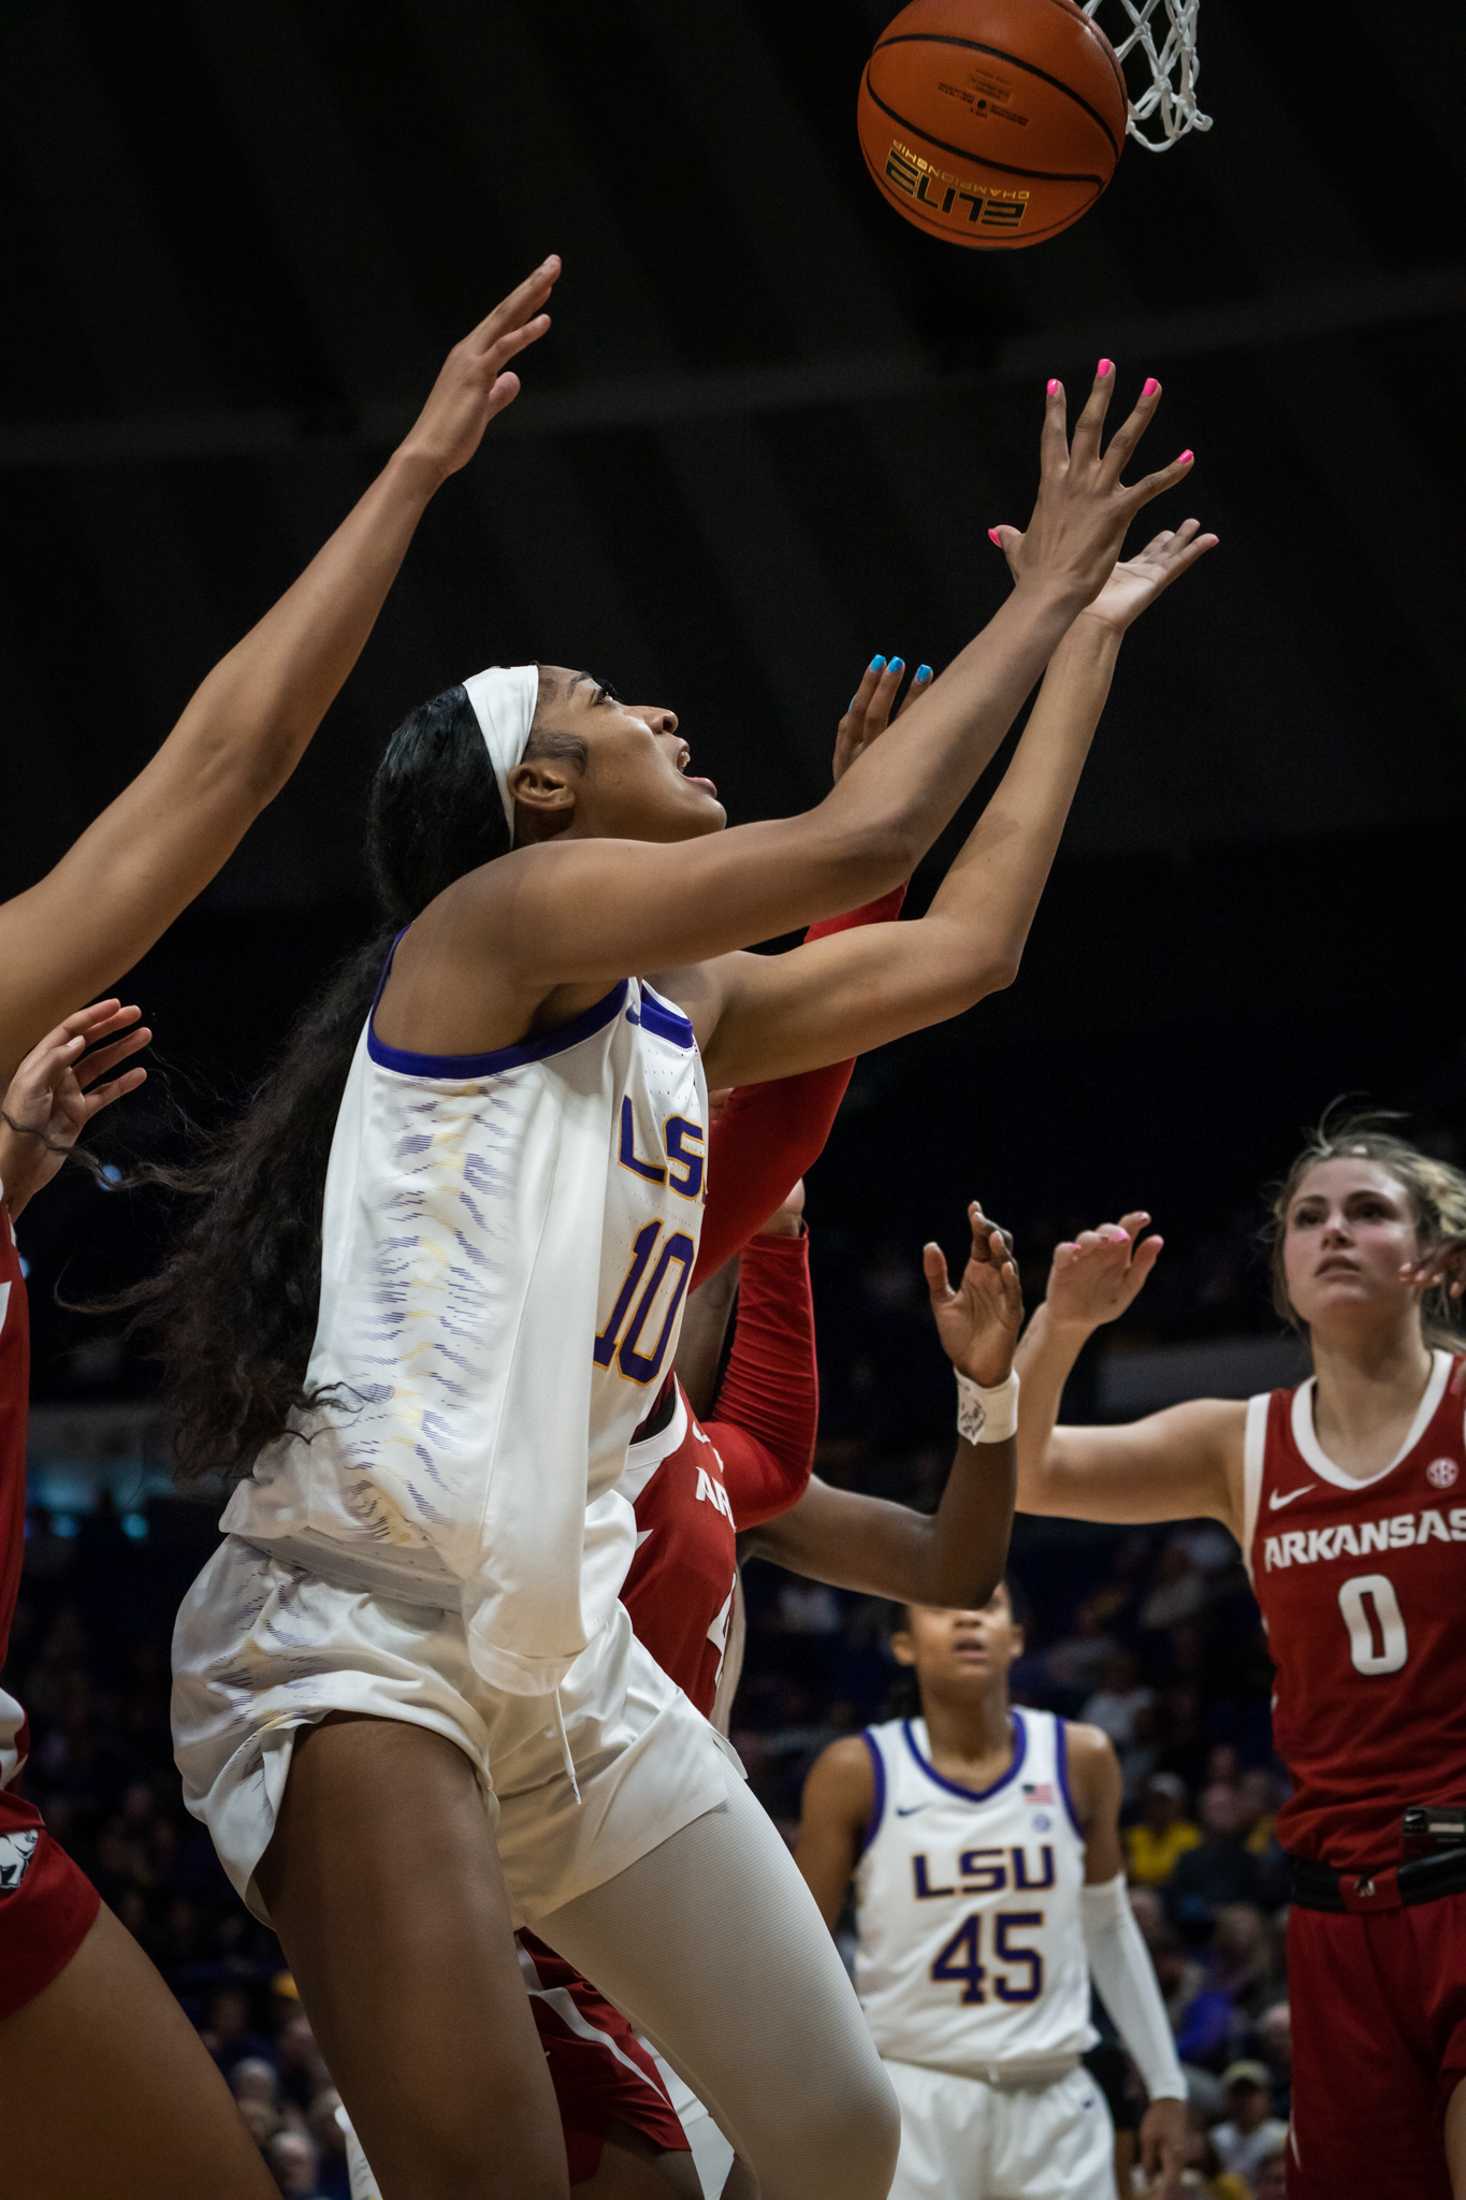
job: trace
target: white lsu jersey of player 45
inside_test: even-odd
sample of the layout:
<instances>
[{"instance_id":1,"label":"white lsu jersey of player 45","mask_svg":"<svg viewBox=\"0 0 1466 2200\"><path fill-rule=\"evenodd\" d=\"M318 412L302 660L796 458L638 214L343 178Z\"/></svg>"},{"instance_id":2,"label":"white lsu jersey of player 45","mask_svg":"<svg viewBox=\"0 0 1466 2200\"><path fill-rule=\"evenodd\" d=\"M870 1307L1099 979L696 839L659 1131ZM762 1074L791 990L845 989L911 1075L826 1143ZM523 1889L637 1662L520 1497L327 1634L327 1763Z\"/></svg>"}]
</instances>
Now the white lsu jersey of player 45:
<instances>
[{"instance_id":1,"label":"white lsu jersey of player 45","mask_svg":"<svg viewBox=\"0 0 1466 2200\"><path fill-rule=\"evenodd\" d=\"M872 1823L855 1875L858 1928L855 1980L878 2050L887 2059L981 2078L1001 2063L1006 2075L1080 2056L1097 2038L1090 2020L1090 1983L1079 1905L1085 1870L1084 1842L1069 1796L1063 1722L1048 1712L1013 1709L1014 1757L1008 1773L985 1791L969 1790L944 1779L932 1765L924 1720L890 1721L864 1731L877 1787Z\"/></svg>"},{"instance_id":2,"label":"white lsu jersey of player 45","mask_svg":"<svg viewBox=\"0 0 1466 2200\"><path fill-rule=\"evenodd\" d=\"M472 1667L494 1689L531 1696L552 1690L614 1609L635 1544L632 1507L615 1488L636 1423L648 1413L675 1348L698 1242L706 1182L706 1086L691 1023L640 980L623 980L574 1022L479 1056L429 1057L386 1046L367 1019L344 1089L324 1190L320 1315L306 1382L329 1396L298 1422L303 1436L271 1445L225 1509L223 1528L329 1580L441 1609L461 1603Z\"/></svg>"}]
</instances>

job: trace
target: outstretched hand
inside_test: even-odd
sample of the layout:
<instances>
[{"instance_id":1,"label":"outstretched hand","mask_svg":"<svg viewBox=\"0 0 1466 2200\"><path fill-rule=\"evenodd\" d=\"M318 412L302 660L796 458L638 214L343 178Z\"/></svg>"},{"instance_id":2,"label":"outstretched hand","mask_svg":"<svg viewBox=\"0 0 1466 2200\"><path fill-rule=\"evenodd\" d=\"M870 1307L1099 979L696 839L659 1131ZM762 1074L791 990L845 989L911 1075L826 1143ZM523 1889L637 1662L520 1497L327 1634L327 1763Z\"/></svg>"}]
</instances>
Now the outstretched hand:
<instances>
[{"instance_id":1,"label":"outstretched hand","mask_svg":"<svg viewBox=\"0 0 1466 2200\"><path fill-rule=\"evenodd\" d=\"M1194 455L1188 450L1169 465L1128 486L1119 478L1160 405L1161 387L1154 377L1148 378L1132 411L1102 450L1100 442L1116 379L1113 362L1102 360L1070 441L1067 426L1067 401L1061 383L1049 382L1042 435L1040 487L1032 516L1009 560L1019 585L1032 580L1057 586L1075 598L1077 610L1097 597L1116 564L1129 523L1143 506L1189 475Z\"/></svg>"},{"instance_id":2,"label":"outstretched hand","mask_svg":"<svg viewBox=\"0 0 1466 2200\"><path fill-rule=\"evenodd\" d=\"M1099 593L1079 616L1100 623L1116 633L1123 633L1170 585L1217 545L1219 539L1215 533L1202 533L1200 521L1189 517L1178 529L1159 532L1134 558L1116 564ZM1016 580L1019 576L1025 536L1011 525L992 528L989 535L1003 551Z\"/></svg>"},{"instance_id":3,"label":"outstretched hand","mask_svg":"<svg viewBox=\"0 0 1466 2200\"><path fill-rule=\"evenodd\" d=\"M418 419L400 447L403 455L424 459L442 480L463 467L476 451L489 422L503 412L519 394L521 380L508 363L547 332L551 318L544 309L561 271L560 257L552 254L505 298L449 354Z\"/></svg>"},{"instance_id":4,"label":"outstretched hand","mask_svg":"<svg viewBox=\"0 0 1466 2200\"><path fill-rule=\"evenodd\" d=\"M150 1042L151 1030L139 1022L139 1010L111 998L74 1013L45 1037L20 1063L5 1094L0 1132L0 1175L12 1217L57 1174L71 1148L95 1116L146 1081L147 1071L139 1065L118 1075L109 1074Z\"/></svg>"},{"instance_id":5,"label":"outstretched hand","mask_svg":"<svg viewBox=\"0 0 1466 2200\"><path fill-rule=\"evenodd\" d=\"M1082 1232L1076 1240L1063 1242L1054 1250L1045 1305L1051 1326L1089 1331L1120 1316L1139 1294L1157 1262L1165 1241L1158 1236L1141 1236L1151 1223L1149 1213L1134 1210L1117 1222Z\"/></svg>"},{"instance_id":6,"label":"outstretched hand","mask_svg":"<svg viewBox=\"0 0 1466 2200\"><path fill-rule=\"evenodd\" d=\"M968 1209L971 1237L969 1256L956 1290L952 1287L944 1253L934 1241L923 1247L923 1268L939 1339L954 1368L987 1389L1002 1383L1010 1373L1023 1315L1022 1293L1009 1234L986 1218L977 1200Z\"/></svg>"},{"instance_id":7,"label":"outstretched hand","mask_svg":"<svg viewBox=\"0 0 1466 2200\"><path fill-rule=\"evenodd\" d=\"M898 657L888 660L878 653L867 666L846 709L838 721L833 762L833 780L837 784L853 762L873 744L905 706L928 689L933 677L931 666L920 664L900 705L896 701L904 670L904 660Z\"/></svg>"}]
</instances>

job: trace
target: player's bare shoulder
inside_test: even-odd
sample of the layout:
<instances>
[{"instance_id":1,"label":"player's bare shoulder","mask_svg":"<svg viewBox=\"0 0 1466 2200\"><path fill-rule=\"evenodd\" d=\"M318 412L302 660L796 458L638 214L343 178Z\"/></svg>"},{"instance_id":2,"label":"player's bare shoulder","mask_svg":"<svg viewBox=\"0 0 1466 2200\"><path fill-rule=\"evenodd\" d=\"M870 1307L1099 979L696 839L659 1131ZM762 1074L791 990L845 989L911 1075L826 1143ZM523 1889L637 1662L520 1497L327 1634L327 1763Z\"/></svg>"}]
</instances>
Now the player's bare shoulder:
<instances>
[{"instance_id":1,"label":"player's bare shoulder","mask_svg":"<svg viewBox=\"0 0 1466 2200\"><path fill-rule=\"evenodd\" d=\"M1089 1779L1107 1774L1112 1767L1118 1768L1118 1758L1111 1737L1097 1725L1080 1722L1065 1722L1068 1763L1071 1779Z\"/></svg>"},{"instance_id":2,"label":"player's bare shoulder","mask_svg":"<svg viewBox=\"0 0 1466 2200\"><path fill-rule=\"evenodd\" d=\"M814 1761L806 1780L805 1805L807 1813L812 1805L825 1815L851 1818L862 1823L869 1817L875 1798L875 1773L871 1750L861 1734L847 1735L827 1745Z\"/></svg>"},{"instance_id":3,"label":"player's bare shoulder","mask_svg":"<svg viewBox=\"0 0 1466 2200\"><path fill-rule=\"evenodd\" d=\"M1118 1756L1109 1735L1100 1727L1085 1723L1065 1722L1064 1730L1069 1788L1079 1821L1087 1827L1098 1816L1117 1814L1123 1786Z\"/></svg>"}]
</instances>

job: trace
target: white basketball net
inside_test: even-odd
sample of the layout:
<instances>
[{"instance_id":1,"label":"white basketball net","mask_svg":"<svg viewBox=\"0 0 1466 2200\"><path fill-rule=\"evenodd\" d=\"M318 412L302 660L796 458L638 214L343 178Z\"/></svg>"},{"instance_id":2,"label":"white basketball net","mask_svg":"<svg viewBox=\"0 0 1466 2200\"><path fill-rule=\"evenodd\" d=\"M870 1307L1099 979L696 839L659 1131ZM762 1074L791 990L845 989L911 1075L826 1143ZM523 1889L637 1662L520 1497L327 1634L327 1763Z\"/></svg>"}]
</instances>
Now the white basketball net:
<instances>
[{"instance_id":1,"label":"white basketball net","mask_svg":"<svg viewBox=\"0 0 1466 2200\"><path fill-rule=\"evenodd\" d=\"M1147 67L1150 80L1129 105L1128 135L1151 151L1165 151L1191 130L1208 131L1213 121L1196 103L1198 72L1197 28L1200 0L1081 0L1087 16L1106 18L1099 24L1109 38L1123 67L1135 53L1139 59L1128 75L1133 84L1137 67Z\"/></svg>"}]
</instances>

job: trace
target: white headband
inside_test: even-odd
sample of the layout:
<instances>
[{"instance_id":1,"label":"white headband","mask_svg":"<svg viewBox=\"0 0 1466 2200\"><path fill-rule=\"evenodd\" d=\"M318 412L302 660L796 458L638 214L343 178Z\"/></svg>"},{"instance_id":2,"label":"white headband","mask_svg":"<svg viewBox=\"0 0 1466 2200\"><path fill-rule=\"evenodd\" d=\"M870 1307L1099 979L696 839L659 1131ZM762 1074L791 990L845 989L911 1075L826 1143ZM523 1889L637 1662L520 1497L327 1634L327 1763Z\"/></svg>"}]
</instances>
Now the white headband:
<instances>
[{"instance_id":1,"label":"white headband","mask_svg":"<svg viewBox=\"0 0 1466 2200\"><path fill-rule=\"evenodd\" d=\"M538 698L538 669L535 664L511 667L489 667L468 679L463 684L481 730L494 774L513 847L516 819L508 777L523 758L528 743Z\"/></svg>"}]
</instances>

